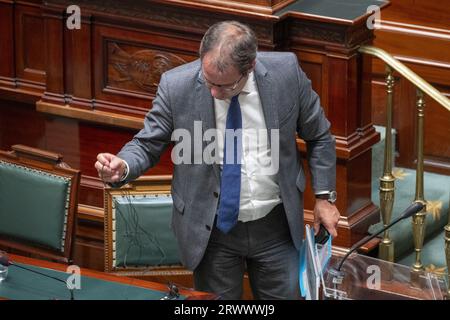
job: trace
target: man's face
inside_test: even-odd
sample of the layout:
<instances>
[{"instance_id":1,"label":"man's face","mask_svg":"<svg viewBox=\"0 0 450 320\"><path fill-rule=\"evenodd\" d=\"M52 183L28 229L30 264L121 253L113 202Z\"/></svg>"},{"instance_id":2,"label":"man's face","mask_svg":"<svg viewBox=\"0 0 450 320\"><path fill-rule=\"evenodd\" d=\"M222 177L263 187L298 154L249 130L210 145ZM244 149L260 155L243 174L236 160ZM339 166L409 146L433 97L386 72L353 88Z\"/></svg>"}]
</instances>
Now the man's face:
<instances>
[{"instance_id":1,"label":"man's face","mask_svg":"<svg viewBox=\"0 0 450 320\"><path fill-rule=\"evenodd\" d=\"M202 70L205 83L209 89L213 97L220 100L230 99L241 91L245 85L246 81L248 77L248 73L244 74L244 75L239 72L237 68L231 66L223 72L219 72L213 63L210 54L206 54L202 62Z\"/></svg>"}]
</instances>

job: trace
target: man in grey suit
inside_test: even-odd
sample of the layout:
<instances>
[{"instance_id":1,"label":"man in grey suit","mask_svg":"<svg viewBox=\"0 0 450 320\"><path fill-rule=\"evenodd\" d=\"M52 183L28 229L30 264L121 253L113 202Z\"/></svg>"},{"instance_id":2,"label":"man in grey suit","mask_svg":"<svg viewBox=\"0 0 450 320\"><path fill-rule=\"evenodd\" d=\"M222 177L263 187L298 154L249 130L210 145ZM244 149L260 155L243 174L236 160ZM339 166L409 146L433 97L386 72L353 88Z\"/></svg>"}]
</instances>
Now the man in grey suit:
<instances>
[{"instance_id":1,"label":"man in grey suit","mask_svg":"<svg viewBox=\"0 0 450 320\"><path fill-rule=\"evenodd\" d=\"M145 118L144 127L118 154L99 153L95 167L106 182L119 184L135 179L157 163L161 154L171 141L175 142L172 158L175 164L171 191L173 200L172 228L176 236L183 264L194 272L195 289L215 293L226 299L241 299L244 273L247 270L254 297L258 299L299 299L298 271L299 255L303 237L303 192L305 188L305 177L296 143L296 133L306 142L308 161L316 197L314 229L317 233L320 223L336 238L339 213L335 206L335 141L329 130L330 124L323 113L318 95L312 90L310 82L300 68L295 54L276 52L257 52L257 41L252 29L233 20L214 24L205 34L200 47L200 59L163 73L152 108ZM263 158L272 163L269 170ZM205 134L199 138L197 134L199 130Z\"/></svg>"}]
</instances>

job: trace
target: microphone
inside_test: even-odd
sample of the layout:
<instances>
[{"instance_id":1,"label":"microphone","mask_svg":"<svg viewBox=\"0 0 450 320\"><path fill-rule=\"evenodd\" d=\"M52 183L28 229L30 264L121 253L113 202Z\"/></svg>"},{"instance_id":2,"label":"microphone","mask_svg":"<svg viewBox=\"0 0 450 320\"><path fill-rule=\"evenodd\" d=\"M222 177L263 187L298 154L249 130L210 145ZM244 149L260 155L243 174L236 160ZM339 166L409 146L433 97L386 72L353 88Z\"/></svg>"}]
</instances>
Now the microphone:
<instances>
[{"instance_id":1,"label":"microphone","mask_svg":"<svg viewBox=\"0 0 450 320\"><path fill-rule=\"evenodd\" d=\"M179 297L180 296L178 287L174 284L170 282L169 281L168 286L169 292L163 297L159 300L177 300Z\"/></svg>"},{"instance_id":2,"label":"microphone","mask_svg":"<svg viewBox=\"0 0 450 320\"><path fill-rule=\"evenodd\" d=\"M397 223L402 220L408 218L417 213L421 211L425 206L422 202L413 202L400 216L395 219L388 225L372 235L364 238L355 244L342 259L336 269L331 268L329 272L334 276L343 277L343 273L341 269L343 265L346 260L350 255L352 253L360 247L381 233L390 228Z\"/></svg>"},{"instance_id":3,"label":"microphone","mask_svg":"<svg viewBox=\"0 0 450 320\"><path fill-rule=\"evenodd\" d=\"M67 285L66 281L63 280L56 277L51 276L25 267L20 265L16 264L10 260L8 258L6 255L0 255L0 264L7 267L12 266L29 271L30 272L38 274L58 281L64 283L69 290L70 292L70 296L71 296L70 300L74 300L74 298L73 289L68 288Z\"/></svg>"}]
</instances>

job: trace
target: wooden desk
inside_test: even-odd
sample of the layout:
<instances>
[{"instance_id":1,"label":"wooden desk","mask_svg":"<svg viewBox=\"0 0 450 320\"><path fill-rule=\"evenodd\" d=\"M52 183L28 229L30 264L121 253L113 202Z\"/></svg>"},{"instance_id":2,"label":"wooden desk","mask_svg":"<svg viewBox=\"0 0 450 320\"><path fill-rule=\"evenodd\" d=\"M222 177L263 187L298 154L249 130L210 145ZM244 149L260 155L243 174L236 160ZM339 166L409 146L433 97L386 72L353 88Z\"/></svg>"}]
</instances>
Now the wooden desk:
<instances>
[{"instance_id":1,"label":"wooden desk","mask_svg":"<svg viewBox=\"0 0 450 320\"><path fill-rule=\"evenodd\" d=\"M142 293L142 288L147 289L153 295L158 292L162 293L161 298L170 290L164 284L156 283L143 280L113 275L87 269L81 267L81 288L79 291L75 288L74 293L75 298L77 301L77 296L81 299L86 299L86 296L93 295L85 290L89 290L89 286L83 288L83 283L95 281L95 292L103 285L102 282L107 286L123 285L124 291L131 292L138 290ZM27 267L32 267L46 268L38 271L48 274L50 270L66 272L68 266L61 264L40 260L14 255L9 255L10 260L14 263L23 265ZM197 300L210 300L218 298L215 295L203 292L179 288L179 292L183 297L180 299ZM40 289L38 284L34 284L32 280L24 286L31 291L38 292ZM49 286L56 286L60 285L63 291L65 289L63 283L58 284L57 280L48 279ZM2 286L9 280L11 281L11 274L12 270L17 271L14 266L10 266L10 273ZM123 294L123 299L137 299L137 296ZM41 280L46 279L45 277L29 272L34 277ZM92 299L109 300L107 295L103 295ZM68 278L70 274L65 277L59 274L59 278L63 280ZM0 285L0 297L2 291ZM20 280L23 285L23 278ZM85 291L81 295L81 290ZM26 295L24 298L28 299ZM10 281L9 285L12 285ZM10 298L2 296L4 298ZM23 272L26 273L25 269Z\"/></svg>"}]
</instances>

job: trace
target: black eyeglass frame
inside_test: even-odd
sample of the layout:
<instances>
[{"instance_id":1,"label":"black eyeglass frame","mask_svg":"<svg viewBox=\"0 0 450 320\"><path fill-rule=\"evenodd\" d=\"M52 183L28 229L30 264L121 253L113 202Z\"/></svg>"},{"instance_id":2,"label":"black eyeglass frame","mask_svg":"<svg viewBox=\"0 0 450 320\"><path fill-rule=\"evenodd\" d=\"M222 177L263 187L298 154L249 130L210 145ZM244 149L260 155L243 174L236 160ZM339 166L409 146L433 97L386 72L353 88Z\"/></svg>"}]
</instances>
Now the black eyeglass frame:
<instances>
[{"instance_id":1,"label":"black eyeglass frame","mask_svg":"<svg viewBox=\"0 0 450 320\"><path fill-rule=\"evenodd\" d=\"M248 73L244 74L242 74L240 78L233 84L231 85L220 85L210 82L205 76L203 72L202 72L204 80L205 83L208 88L215 87L225 91L229 91L230 92L235 90L240 82L244 77L248 75Z\"/></svg>"}]
</instances>

